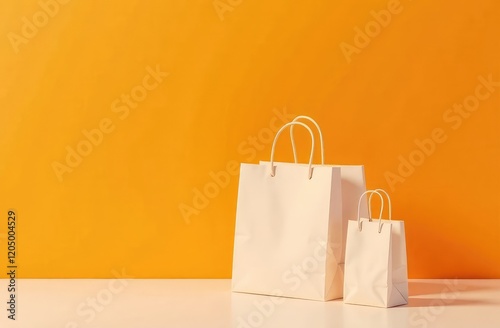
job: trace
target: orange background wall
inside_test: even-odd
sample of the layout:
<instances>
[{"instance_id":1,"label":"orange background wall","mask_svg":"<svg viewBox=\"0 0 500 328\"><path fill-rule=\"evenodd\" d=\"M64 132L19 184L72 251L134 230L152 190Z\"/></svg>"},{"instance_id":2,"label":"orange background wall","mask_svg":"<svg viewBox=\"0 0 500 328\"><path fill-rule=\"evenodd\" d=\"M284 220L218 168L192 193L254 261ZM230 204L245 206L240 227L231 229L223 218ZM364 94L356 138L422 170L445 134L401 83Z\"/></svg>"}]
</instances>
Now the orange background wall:
<instances>
[{"instance_id":1,"label":"orange background wall","mask_svg":"<svg viewBox=\"0 0 500 328\"><path fill-rule=\"evenodd\" d=\"M313 116L324 129L327 163L365 165L368 188L382 187L391 192L395 216L406 221L410 279L443 277L500 278L500 125L500 2L492 0L441 2L427 0L301 1L198 0L194 1L93 1L19 0L0 3L0 209L0 264L6 265L6 235L7 209L14 208L18 214L19 274L23 277L111 277L120 269L135 277L230 277L239 163L269 159L271 128L300 114ZM297 128L301 161L307 158L309 139ZM290 144L284 141L279 144L278 160L291 160Z\"/></svg>"}]
</instances>

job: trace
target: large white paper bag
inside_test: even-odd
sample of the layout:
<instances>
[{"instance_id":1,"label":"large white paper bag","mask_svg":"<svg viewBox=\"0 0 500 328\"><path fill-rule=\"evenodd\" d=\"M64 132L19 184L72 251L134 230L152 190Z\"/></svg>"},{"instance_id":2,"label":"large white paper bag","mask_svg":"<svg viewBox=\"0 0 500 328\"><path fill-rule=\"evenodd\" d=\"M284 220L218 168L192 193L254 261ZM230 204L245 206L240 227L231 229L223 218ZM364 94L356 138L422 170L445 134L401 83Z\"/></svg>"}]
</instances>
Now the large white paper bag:
<instances>
[{"instance_id":1,"label":"large white paper bag","mask_svg":"<svg viewBox=\"0 0 500 328\"><path fill-rule=\"evenodd\" d=\"M347 231L347 223L349 219L357 218L358 204L360 197L366 190L365 174L363 165L327 165L333 167L340 168L342 197L342 248L340 262L343 267L345 255L345 246ZM322 131L319 125L315 120L308 116L300 115L295 118L292 122L296 122L300 120L307 120L314 124L319 134L320 147L321 151L321 164L325 166L324 143ZM294 126L290 126L290 136L294 159L294 164L298 163L294 136L293 132ZM366 199L361 205L360 212L362 217L368 217L368 211ZM293 163L276 163L277 166L284 165L289 165ZM264 165L268 165L268 162L261 161L260 163Z\"/></svg>"},{"instance_id":2,"label":"large white paper bag","mask_svg":"<svg viewBox=\"0 0 500 328\"><path fill-rule=\"evenodd\" d=\"M341 214L342 216L340 169L326 166L313 166L314 137L309 127L299 122L285 124L277 133L271 150L271 160L268 165L256 164L241 164L237 206L233 262L232 291L291 297L324 301L342 297L343 286L342 273L339 267L342 247ZM312 145L309 165L296 165L276 166L274 162L274 151L279 135L290 125L301 125L309 131L312 139Z\"/></svg>"},{"instance_id":3,"label":"large white paper bag","mask_svg":"<svg viewBox=\"0 0 500 328\"><path fill-rule=\"evenodd\" d=\"M369 218L362 218L358 215L358 221L350 220L348 226L346 249L344 287L344 303L384 307L391 307L408 303L408 285L405 236L403 221L392 220L389 198L389 220L382 220L383 199L379 191L386 192L378 189L364 192L360 199L367 193L374 193L380 196L382 202L379 220L374 221Z\"/></svg>"}]
</instances>

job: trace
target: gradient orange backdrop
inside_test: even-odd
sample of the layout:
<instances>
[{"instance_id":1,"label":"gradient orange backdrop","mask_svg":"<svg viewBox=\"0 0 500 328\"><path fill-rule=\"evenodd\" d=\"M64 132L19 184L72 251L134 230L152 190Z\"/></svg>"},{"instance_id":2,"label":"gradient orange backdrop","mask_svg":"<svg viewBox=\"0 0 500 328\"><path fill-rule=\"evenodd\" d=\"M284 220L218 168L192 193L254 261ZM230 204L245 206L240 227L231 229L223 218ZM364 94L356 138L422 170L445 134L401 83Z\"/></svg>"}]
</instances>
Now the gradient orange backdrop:
<instances>
[{"instance_id":1,"label":"gradient orange backdrop","mask_svg":"<svg viewBox=\"0 0 500 328\"><path fill-rule=\"evenodd\" d=\"M0 101L0 255L2 265L6 264L7 209L14 208L18 216L18 261L20 277L110 277L120 269L135 277L230 277L238 178L237 163L269 159L271 130L294 115L311 115L321 124L326 141L326 161L331 164L365 164L368 188L384 187L393 197L393 215L406 221L409 278L500 278L500 120L500 2L492 0L440 2L426 0L300 1L199 0L195 1L121 1L21 0L0 3ZM301 161L307 158L309 139L297 128ZM278 160L291 160L290 143L282 140L279 145Z\"/></svg>"}]
</instances>

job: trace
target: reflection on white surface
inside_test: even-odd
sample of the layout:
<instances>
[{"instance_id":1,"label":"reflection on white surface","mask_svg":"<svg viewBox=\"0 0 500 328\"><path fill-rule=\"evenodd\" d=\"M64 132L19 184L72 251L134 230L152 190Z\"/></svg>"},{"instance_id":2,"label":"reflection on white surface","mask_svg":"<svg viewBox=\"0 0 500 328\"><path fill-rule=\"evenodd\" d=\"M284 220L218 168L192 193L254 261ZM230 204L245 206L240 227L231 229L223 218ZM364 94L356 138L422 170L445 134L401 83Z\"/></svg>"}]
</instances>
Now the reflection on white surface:
<instances>
[{"instance_id":1,"label":"reflection on white surface","mask_svg":"<svg viewBox=\"0 0 500 328\"><path fill-rule=\"evenodd\" d=\"M232 328L279 327L371 327L375 328L382 327L403 327L408 320L409 308L404 307L389 309L343 304L342 299L328 302L322 302L285 298L278 298L266 296L247 294L233 293L232 298Z\"/></svg>"},{"instance_id":2,"label":"reflection on white surface","mask_svg":"<svg viewBox=\"0 0 500 328\"><path fill-rule=\"evenodd\" d=\"M408 305L389 309L343 304L342 300L323 302L230 292L230 280L101 280L19 280L18 321L7 320L6 310L0 312L0 327L53 328L102 328L111 327L158 328L163 327L188 328L248 328L283 327L287 328L302 327L312 328L335 327L395 327L400 328L411 327L468 328L473 327L490 328L500 328L500 280L410 280L410 297ZM0 303L7 301L7 280L0 280Z\"/></svg>"}]
</instances>

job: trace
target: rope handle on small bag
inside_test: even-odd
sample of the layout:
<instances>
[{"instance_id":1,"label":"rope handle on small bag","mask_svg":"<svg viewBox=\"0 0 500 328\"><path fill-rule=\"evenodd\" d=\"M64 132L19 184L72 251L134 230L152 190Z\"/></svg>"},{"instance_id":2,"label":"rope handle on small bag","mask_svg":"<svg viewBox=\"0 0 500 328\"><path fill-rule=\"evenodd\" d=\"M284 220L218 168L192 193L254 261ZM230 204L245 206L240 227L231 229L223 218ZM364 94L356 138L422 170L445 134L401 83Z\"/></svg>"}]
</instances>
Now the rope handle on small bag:
<instances>
[{"instance_id":1,"label":"rope handle on small bag","mask_svg":"<svg viewBox=\"0 0 500 328\"><path fill-rule=\"evenodd\" d=\"M367 190L361 195L359 200L358 203L358 213L357 217L358 225L358 230L362 232L362 224L360 218L360 212L361 202L363 198L365 195L370 194L370 196L375 193L376 194L380 197L381 201L381 208L379 216L379 227L378 231L380 234L382 227L382 216L384 205L384 200L382 196L378 191L374 190ZM371 218L369 214L369 219L371 222ZM369 199L371 200L371 196Z\"/></svg>"},{"instance_id":2,"label":"rope handle on small bag","mask_svg":"<svg viewBox=\"0 0 500 328\"><path fill-rule=\"evenodd\" d=\"M381 192L385 194L387 198L388 202L389 220L392 220L392 206L390 197L388 193L383 189L377 188L378 189L374 189L374 191ZM373 193L371 193L368 200L369 208L368 210L370 222L371 220L371 200Z\"/></svg>"}]
</instances>

